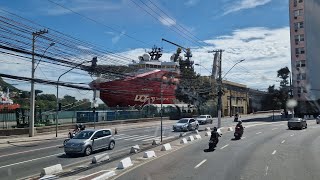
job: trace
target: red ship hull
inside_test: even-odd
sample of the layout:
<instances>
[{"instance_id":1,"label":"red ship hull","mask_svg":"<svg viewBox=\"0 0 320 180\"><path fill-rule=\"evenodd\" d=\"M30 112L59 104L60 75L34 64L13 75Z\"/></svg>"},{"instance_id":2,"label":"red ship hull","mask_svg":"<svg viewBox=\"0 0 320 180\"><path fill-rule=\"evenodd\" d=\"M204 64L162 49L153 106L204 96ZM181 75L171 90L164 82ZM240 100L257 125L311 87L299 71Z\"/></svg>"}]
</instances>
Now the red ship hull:
<instances>
[{"instance_id":1,"label":"red ship hull","mask_svg":"<svg viewBox=\"0 0 320 180\"><path fill-rule=\"evenodd\" d=\"M0 104L0 111L4 112L13 111L19 108L20 108L20 104Z\"/></svg>"},{"instance_id":2,"label":"red ship hull","mask_svg":"<svg viewBox=\"0 0 320 180\"><path fill-rule=\"evenodd\" d=\"M138 76L117 80L106 82L102 82L100 83L96 81L92 82L90 86L95 88L100 89L100 99L110 107L114 107L119 106L119 107L138 106L142 106L146 104L161 104L161 89L162 91L162 98L163 104L173 104L176 98L175 95L175 90L177 85L177 79L171 77L178 74L170 72L170 78L167 77L169 72L160 70L155 70L148 73L138 75Z\"/></svg>"}]
</instances>

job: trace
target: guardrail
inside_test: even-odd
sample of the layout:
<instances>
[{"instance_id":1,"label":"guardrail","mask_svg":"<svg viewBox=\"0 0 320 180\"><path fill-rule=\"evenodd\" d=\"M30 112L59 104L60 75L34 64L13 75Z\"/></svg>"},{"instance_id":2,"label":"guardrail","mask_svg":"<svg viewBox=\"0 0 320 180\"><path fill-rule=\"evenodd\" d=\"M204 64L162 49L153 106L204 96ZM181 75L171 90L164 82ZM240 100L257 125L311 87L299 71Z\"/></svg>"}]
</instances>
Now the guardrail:
<instances>
[{"instance_id":1,"label":"guardrail","mask_svg":"<svg viewBox=\"0 0 320 180\"><path fill-rule=\"evenodd\" d=\"M122 124L127 124L144 122L155 121L160 121L160 118L143 118L141 119L132 119L124 120L108 121L104 121L96 122L95 125L98 126L104 126ZM16 128L14 129L6 129L0 130L0 136L23 135L26 134L28 134L29 130L28 128ZM55 126L46 126L42 127L35 127L35 132L40 134L43 133L51 132L55 132ZM58 125L58 131L63 130L74 129L74 125L76 124L65 124L63 125ZM94 123L82 123L88 128L93 127L94 125ZM163 120L169 120L169 117L163 117Z\"/></svg>"}]
</instances>

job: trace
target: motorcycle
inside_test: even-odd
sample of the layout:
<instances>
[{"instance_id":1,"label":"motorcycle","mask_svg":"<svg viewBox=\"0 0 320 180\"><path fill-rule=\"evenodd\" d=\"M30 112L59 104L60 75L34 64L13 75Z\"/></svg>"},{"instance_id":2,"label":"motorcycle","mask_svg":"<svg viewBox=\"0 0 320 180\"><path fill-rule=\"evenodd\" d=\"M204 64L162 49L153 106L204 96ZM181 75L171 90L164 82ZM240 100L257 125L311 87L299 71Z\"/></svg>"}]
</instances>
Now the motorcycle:
<instances>
[{"instance_id":1,"label":"motorcycle","mask_svg":"<svg viewBox=\"0 0 320 180\"><path fill-rule=\"evenodd\" d=\"M82 131L77 132L73 131L70 131L68 134L69 138L64 140L63 145L64 147L68 141L74 137L80 132Z\"/></svg>"},{"instance_id":2,"label":"motorcycle","mask_svg":"<svg viewBox=\"0 0 320 180\"><path fill-rule=\"evenodd\" d=\"M237 140L241 139L241 138L243 134L243 131L242 133L240 127L236 127L234 135L235 139Z\"/></svg>"},{"instance_id":3,"label":"motorcycle","mask_svg":"<svg viewBox=\"0 0 320 180\"><path fill-rule=\"evenodd\" d=\"M209 143L209 150L214 150L215 149L217 144L219 141L218 139L212 140L210 138Z\"/></svg>"}]
</instances>

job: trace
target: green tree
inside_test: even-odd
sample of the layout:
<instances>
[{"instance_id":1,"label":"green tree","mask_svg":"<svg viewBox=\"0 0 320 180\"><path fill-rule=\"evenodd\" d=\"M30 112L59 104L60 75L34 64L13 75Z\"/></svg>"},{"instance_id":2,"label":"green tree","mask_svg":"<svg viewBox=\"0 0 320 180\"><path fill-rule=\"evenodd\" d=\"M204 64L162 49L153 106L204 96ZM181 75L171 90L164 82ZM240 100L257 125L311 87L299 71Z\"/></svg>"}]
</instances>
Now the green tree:
<instances>
[{"instance_id":1,"label":"green tree","mask_svg":"<svg viewBox=\"0 0 320 180\"><path fill-rule=\"evenodd\" d=\"M281 108L284 109L285 114L287 115L287 111L286 102L288 101L289 97L289 92L290 90L288 78L289 78L290 71L288 67L286 67L279 69L277 72L277 77L281 78L280 84L279 99L281 103Z\"/></svg>"}]
</instances>

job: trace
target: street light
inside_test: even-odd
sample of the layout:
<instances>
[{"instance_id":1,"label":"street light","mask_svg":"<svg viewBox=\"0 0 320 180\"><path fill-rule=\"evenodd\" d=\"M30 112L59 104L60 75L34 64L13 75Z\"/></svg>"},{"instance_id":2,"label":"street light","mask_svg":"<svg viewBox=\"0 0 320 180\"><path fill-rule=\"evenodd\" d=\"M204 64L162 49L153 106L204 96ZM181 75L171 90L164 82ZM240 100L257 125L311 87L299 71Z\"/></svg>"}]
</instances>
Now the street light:
<instances>
[{"instance_id":1,"label":"street light","mask_svg":"<svg viewBox=\"0 0 320 180\"><path fill-rule=\"evenodd\" d=\"M49 48L55 45L54 41L53 43L52 41L47 48L46 48L44 52L41 56L40 60L38 61L36 66L35 69L35 71L41 61L43 57Z\"/></svg>"},{"instance_id":2,"label":"street light","mask_svg":"<svg viewBox=\"0 0 320 180\"><path fill-rule=\"evenodd\" d=\"M238 64L244 61L245 61L245 59L241 59L243 60L240 60L231 67L223 77L222 79L224 79L227 74Z\"/></svg>"},{"instance_id":3,"label":"street light","mask_svg":"<svg viewBox=\"0 0 320 180\"><path fill-rule=\"evenodd\" d=\"M61 77L74 69L84 64L84 63L93 62L91 61L83 61L83 62L73 67L67 71L60 75L57 81L56 94L56 123L55 121L56 127L56 138L58 135L58 114L60 109L59 108L59 88L58 90L59 86L59 82Z\"/></svg>"}]
</instances>

